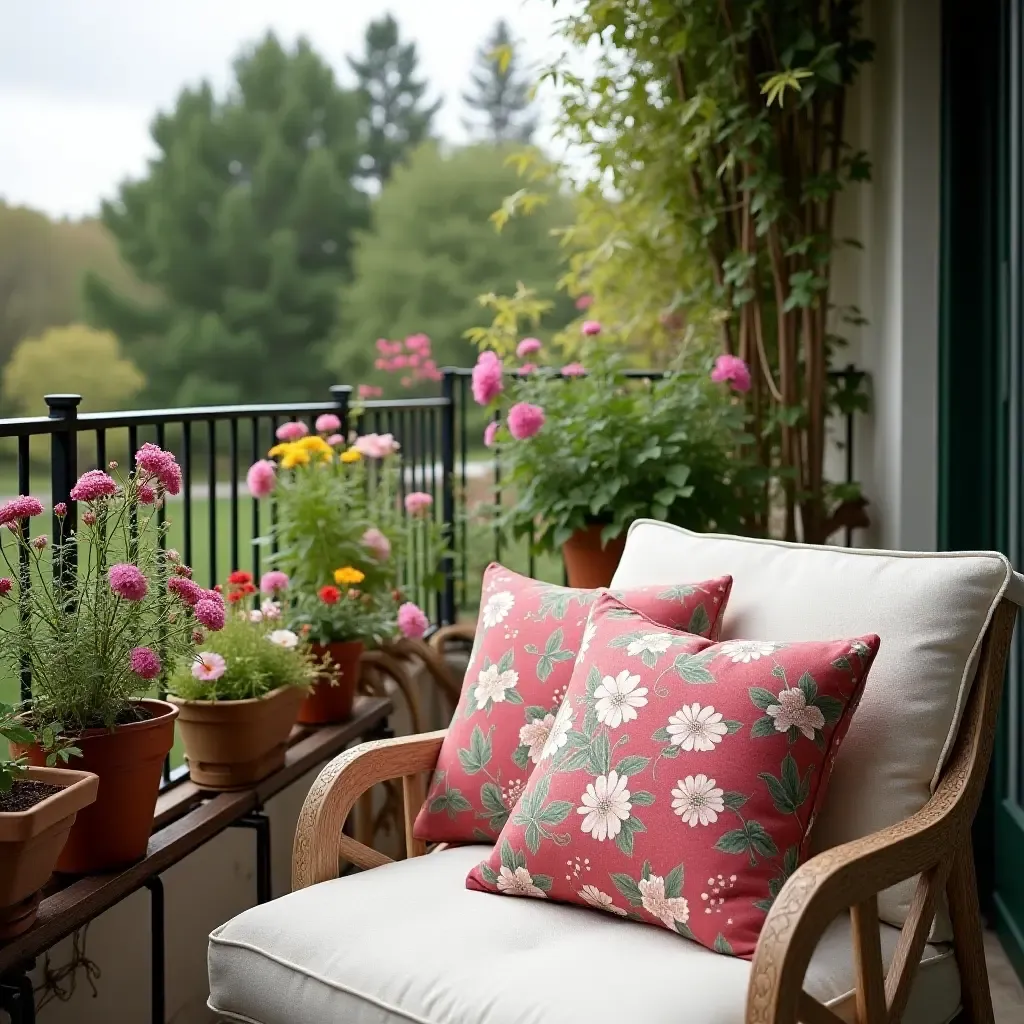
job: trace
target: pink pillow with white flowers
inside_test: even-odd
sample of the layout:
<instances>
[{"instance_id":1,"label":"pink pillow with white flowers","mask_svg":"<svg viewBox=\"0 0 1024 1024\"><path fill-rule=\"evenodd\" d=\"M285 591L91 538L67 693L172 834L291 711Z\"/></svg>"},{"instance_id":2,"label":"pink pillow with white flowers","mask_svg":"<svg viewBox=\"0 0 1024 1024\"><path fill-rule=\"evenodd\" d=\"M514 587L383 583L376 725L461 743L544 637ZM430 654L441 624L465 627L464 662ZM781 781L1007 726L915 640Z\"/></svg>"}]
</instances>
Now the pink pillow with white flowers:
<instances>
[{"instance_id":1,"label":"pink pillow with white flowers","mask_svg":"<svg viewBox=\"0 0 1024 1024\"><path fill-rule=\"evenodd\" d=\"M573 589L539 582L492 563L484 574L479 622L460 700L444 741L429 792L415 823L415 836L431 842L494 842L544 748L577 656L589 643L584 633L589 611L601 591ZM623 598L658 622L702 636L716 637L731 585L731 576L705 582L640 588L622 594Z\"/></svg>"},{"instance_id":2,"label":"pink pillow with white flowers","mask_svg":"<svg viewBox=\"0 0 1024 1024\"><path fill-rule=\"evenodd\" d=\"M606 594L595 604L587 630L590 643L576 666L539 763L500 834L494 850L466 879L469 888L580 904L639 921L660 925L721 952L750 957L773 899L800 862L842 738L848 726L879 643L877 635L827 642L779 643L733 640L719 644L660 626Z\"/></svg>"}]
</instances>

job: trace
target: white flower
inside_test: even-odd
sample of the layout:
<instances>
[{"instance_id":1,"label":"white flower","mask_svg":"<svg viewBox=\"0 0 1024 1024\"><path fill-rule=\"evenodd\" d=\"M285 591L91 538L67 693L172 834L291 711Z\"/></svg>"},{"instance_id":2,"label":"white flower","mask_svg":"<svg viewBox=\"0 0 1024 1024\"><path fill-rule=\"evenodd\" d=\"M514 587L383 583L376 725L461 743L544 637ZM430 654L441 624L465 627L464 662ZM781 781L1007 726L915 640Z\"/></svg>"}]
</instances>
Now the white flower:
<instances>
[{"instance_id":1,"label":"white flower","mask_svg":"<svg viewBox=\"0 0 1024 1024\"><path fill-rule=\"evenodd\" d=\"M685 705L677 712L670 717L667 728L672 744L678 746L687 751L712 751L728 732L728 728L723 720L723 715L715 710L713 706L702 707L696 702L690 705Z\"/></svg>"},{"instance_id":2,"label":"white flower","mask_svg":"<svg viewBox=\"0 0 1024 1024\"><path fill-rule=\"evenodd\" d=\"M666 897L664 877L652 875L647 879L640 879L638 883L643 909L660 920L667 927L674 930L675 921L685 925L689 918L688 903L684 897Z\"/></svg>"},{"instance_id":3,"label":"white flower","mask_svg":"<svg viewBox=\"0 0 1024 1024\"><path fill-rule=\"evenodd\" d=\"M499 672L497 665L492 665L479 673L476 685L476 700L478 709L483 709L489 700L495 703L506 701L506 691L515 687L518 681L518 672L510 669L503 672Z\"/></svg>"},{"instance_id":4,"label":"white flower","mask_svg":"<svg viewBox=\"0 0 1024 1024\"><path fill-rule=\"evenodd\" d=\"M647 688L638 686L640 675L631 675L627 670L623 670L615 677L605 676L594 692L598 721L613 729L626 722L637 718L636 708L644 706L648 703L646 698Z\"/></svg>"},{"instance_id":5,"label":"white flower","mask_svg":"<svg viewBox=\"0 0 1024 1024\"><path fill-rule=\"evenodd\" d=\"M621 830L621 822L630 817L632 805L629 800L628 777L619 775L613 770L606 776L598 776L593 783L588 783L585 791L581 796L582 806L577 807L577 813L584 816L580 829L599 841L615 837Z\"/></svg>"},{"instance_id":6,"label":"white flower","mask_svg":"<svg viewBox=\"0 0 1024 1024\"><path fill-rule=\"evenodd\" d=\"M276 620L281 618L281 606L280 602L270 600L266 600L261 603L260 611L263 618L267 620Z\"/></svg>"},{"instance_id":7,"label":"white flower","mask_svg":"<svg viewBox=\"0 0 1024 1024\"><path fill-rule=\"evenodd\" d=\"M501 591L490 596L482 610L482 616L485 627L489 628L498 624L504 620L514 605L514 595L508 591Z\"/></svg>"},{"instance_id":8,"label":"white flower","mask_svg":"<svg viewBox=\"0 0 1024 1024\"><path fill-rule=\"evenodd\" d=\"M260 623L263 619L263 611L254 609L248 612L248 620L252 623Z\"/></svg>"},{"instance_id":9,"label":"white flower","mask_svg":"<svg viewBox=\"0 0 1024 1024\"><path fill-rule=\"evenodd\" d=\"M549 734L540 755L541 760L552 756L566 744L568 735L574 718L574 713L569 700L564 700L554 717Z\"/></svg>"},{"instance_id":10,"label":"white flower","mask_svg":"<svg viewBox=\"0 0 1024 1024\"><path fill-rule=\"evenodd\" d=\"M698 824L704 826L717 821L718 814L724 811L724 791L716 786L716 781L702 774L677 781L677 788L672 789L671 794L673 798L672 805L674 812L692 827Z\"/></svg>"},{"instance_id":11,"label":"white flower","mask_svg":"<svg viewBox=\"0 0 1024 1024\"><path fill-rule=\"evenodd\" d=\"M593 885L587 884L576 894L591 906L621 916L627 916L627 911L614 905L613 898Z\"/></svg>"},{"instance_id":12,"label":"white flower","mask_svg":"<svg viewBox=\"0 0 1024 1024\"><path fill-rule=\"evenodd\" d=\"M549 713L542 719L535 719L522 727L519 732L519 741L521 745L529 746L528 756L535 764L540 761L555 721L555 716Z\"/></svg>"},{"instance_id":13,"label":"white flower","mask_svg":"<svg viewBox=\"0 0 1024 1024\"><path fill-rule=\"evenodd\" d=\"M299 641L297 634L290 630L286 629L279 629L271 632L268 636L268 640L277 645L288 649L292 649L296 647Z\"/></svg>"},{"instance_id":14,"label":"white flower","mask_svg":"<svg viewBox=\"0 0 1024 1024\"><path fill-rule=\"evenodd\" d=\"M769 705L765 710L767 715L773 718L776 730L784 733L791 727L796 727L806 738L814 740L815 731L824 728L825 720L822 711L814 705L807 705L805 695L800 688L790 688L778 693L778 704Z\"/></svg>"},{"instance_id":15,"label":"white flower","mask_svg":"<svg viewBox=\"0 0 1024 1024\"><path fill-rule=\"evenodd\" d=\"M503 864L496 883L500 893L512 896L526 896L538 898L546 898L546 892L534 884L531 874L523 867L518 867L513 871Z\"/></svg>"},{"instance_id":16,"label":"white flower","mask_svg":"<svg viewBox=\"0 0 1024 1024\"><path fill-rule=\"evenodd\" d=\"M589 647L597 631L596 625L588 619L583 635L579 651L576 660L577 664L581 662Z\"/></svg>"},{"instance_id":17,"label":"white flower","mask_svg":"<svg viewBox=\"0 0 1024 1024\"><path fill-rule=\"evenodd\" d=\"M673 638L671 634L664 632L659 633L647 633L629 643L626 649L627 655L634 656L649 652L658 656L669 649Z\"/></svg>"},{"instance_id":18,"label":"white flower","mask_svg":"<svg viewBox=\"0 0 1024 1024\"><path fill-rule=\"evenodd\" d=\"M720 653L729 657L733 663L748 663L759 660L762 656L768 656L783 648L784 644L756 641L735 640L726 642L720 645Z\"/></svg>"}]
</instances>

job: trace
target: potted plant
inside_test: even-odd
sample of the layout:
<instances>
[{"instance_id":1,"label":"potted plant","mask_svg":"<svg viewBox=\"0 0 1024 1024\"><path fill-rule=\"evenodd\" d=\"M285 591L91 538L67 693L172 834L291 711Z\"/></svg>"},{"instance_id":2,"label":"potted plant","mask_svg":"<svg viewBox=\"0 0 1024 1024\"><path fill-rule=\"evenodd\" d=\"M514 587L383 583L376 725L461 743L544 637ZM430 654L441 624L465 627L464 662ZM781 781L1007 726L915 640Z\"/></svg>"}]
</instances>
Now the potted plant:
<instances>
[{"instance_id":1,"label":"potted plant","mask_svg":"<svg viewBox=\"0 0 1024 1024\"><path fill-rule=\"evenodd\" d=\"M27 766L25 758L0 759L0 941L5 941L28 929L35 919L40 890L47 881L66 842L77 813L97 799L98 779L94 774L54 767L59 762L65 762L76 751L66 746L55 748L53 734L40 738L50 749L47 768ZM36 737L16 716L16 709L0 703L0 738L21 745L35 743Z\"/></svg>"},{"instance_id":2,"label":"potted plant","mask_svg":"<svg viewBox=\"0 0 1024 1024\"><path fill-rule=\"evenodd\" d=\"M599 339L601 324L585 320L574 362L541 365L546 347L535 337L508 343L509 325L514 331L517 317L497 317L495 328L472 333L485 346L473 371L473 395L478 404L502 410L485 431L484 444L495 449L500 465L503 492L514 494L514 501L494 510L498 526L516 538L529 537L535 552L562 550L570 586L591 588L610 584L631 521L647 516L699 530L736 531L764 499L763 476L746 456L752 439L745 434L745 408L707 374L684 373L676 362L655 379L630 374L623 354Z\"/></svg>"},{"instance_id":3,"label":"potted plant","mask_svg":"<svg viewBox=\"0 0 1024 1024\"><path fill-rule=\"evenodd\" d=\"M220 595L197 586L175 550L164 547L168 525L161 512L166 495L180 492L182 474L172 454L147 443L135 454L136 469L123 475L112 462L108 469L86 471L69 493L81 510L81 530L71 530L67 506L60 502L52 511L60 529L50 558L45 534L29 540L28 520L43 513L41 502L25 495L0 505L0 524L12 528L27 562L22 574L8 561L11 576L0 578L0 596L19 605L20 616L0 616L0 653L12 667L28 664L32 677L32 701L24 723L38 734L47 730L64 734L79 752L72 766L100 776L98 799L78 815L56 869L70 874L112 870L143 857L147 847L164 759L173 746L176 706L148 696L180 661L193 659L196 644L224 625L224 605ZM39 741L14 746L34 766L45 766L47 753Z\"/></svg>"},{"instance_id":4,"label":"potted plant","mask_svg":"<svg viewBox=\"0 0 1024 1024\"><path fill-rule=\"evenodd\" d=\"M238 570L230 575L224 592L230 605L224 628L207 639L192 665L181 665L168 682L169 699L179 710L178 725L183 741L192 781L201 788L223 791L248 787L283 766L289 735L315 673L307 643L291 630L283 627L281 604L266 600L260 608L247 607L255 590L250 573Z\"/></svg>"}]
</instances>

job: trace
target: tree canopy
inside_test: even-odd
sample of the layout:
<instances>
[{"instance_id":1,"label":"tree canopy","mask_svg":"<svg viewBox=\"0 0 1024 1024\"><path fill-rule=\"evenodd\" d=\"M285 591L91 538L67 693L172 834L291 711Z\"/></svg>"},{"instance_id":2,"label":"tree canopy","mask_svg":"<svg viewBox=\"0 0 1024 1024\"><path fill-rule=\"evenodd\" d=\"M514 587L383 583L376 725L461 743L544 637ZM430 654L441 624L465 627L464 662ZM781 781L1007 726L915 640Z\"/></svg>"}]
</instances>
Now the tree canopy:
<instances>
[{"instance_id":1,"label":"tree canopy","mask_svg":"<svg viewBox=\"0 0 1024 1024\"><path fill-rule=\"evenodd\" d=\"M103 219L118 241L122 255L142 281L158 286L164 299L159 305L139 305L95 274L87 284L94 321L117 332L149 378L151 399L183 404L274 399L281 402L319 394L324 384L319 346L330 334L336 320L338 287L349 277L352 230L367 223L367 197L354 186L359 157L357 97L339 87L330 67L302 39L289 51L271 33L235 61L235 86L221 99L207 83L182 92L173 111L156 116L151 134L159 150L144 178L122 184L117 200L103 204Z\"/></svg>"},{"instance_id":2,"label":"tree canopy","mask_svg":"<svg viewBox=\"0 0 1024 1024\"><path fill-rule=\"evenodd\" d=\"M497 22L492 33L478 50L475 67L470 76L470 90L463 94L463 100L475 115L465 121L466 127L475 135L498 143L509 142L529 142L536 128L537 121L532 111L531 85L530 76L522 69L520 45L513 37L507 23L502 19Z\"/></svg>"}]
</instances>

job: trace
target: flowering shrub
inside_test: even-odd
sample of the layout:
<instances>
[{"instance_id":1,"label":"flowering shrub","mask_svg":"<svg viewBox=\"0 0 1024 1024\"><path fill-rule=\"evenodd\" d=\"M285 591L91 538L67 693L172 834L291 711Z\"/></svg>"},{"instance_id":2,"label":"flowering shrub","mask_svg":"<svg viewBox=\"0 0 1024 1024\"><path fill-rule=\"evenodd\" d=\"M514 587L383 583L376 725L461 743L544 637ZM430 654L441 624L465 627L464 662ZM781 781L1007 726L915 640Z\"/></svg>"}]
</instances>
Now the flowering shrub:
<instances>
[{"instance_id":1,"label":"flowering shrub","mask_svg":"<svg viewBox=\"0 0 1024 1024\"><path fill-rule=\"evenodd\" d=\"M310 686L315 678L315 671L305 639L284 626L286 612L281 603L265 596L259 604L261 588L280 595L287 587L287 580L282 584L281 573L264 574L262 588L256 587L251 574L236 570L229 577L224 589L228 605L223 629L205 638L195 660L189 665L181 664L168 681L169 692L188 700L236 700L261 697L282 686Z\"/></svg>"},{"instance_id":2,"label":"flowering shrub","mask_svg":"<svg viewBox=\"0 0 1024 1024\"><path fill-rule=\"evenodd\" d=\"M0 549L10 575L0 578L0 601L19 603L22 616L0 616L0 654L15 671L25 658L32 671L31 722L36 729L76 732L89 727L110 727L133 719L132 698L147 693L158 679L167 677L179 663L193 661L196 644L224 625L224 607L220 595L196 585L175 550L163 547L169 524L161 519L164 496L181 491L181 473L173 454L147 443L136 454L136 470L122 475L115 464L83 474L69 494L81 507L81 530L56 539L49 558L45 534L29 540L29 521L44 512L40 501L25 495L0 505L0 522L13 533L26 561L24 588L18 560L8 546ZM65 523L68 510L62 502L53 508L59 522Z\"/></svg>"},{"instance_id":3,"label":"flowering shrub","mask_svg":"<svg viewBox=\"0 0 1024 1024\"><path fill-rule=\"evenodd\" d=\"M479 404L504 406L504 418L485 427L484 444L496 451L502 470L502 486L514 492L516 501L496 510L499 525L516 537L532 536L535 550L556 550L578 529L601 523L604 542L621 535L635 518L650 517L701 530L737 530L763 500L763 476L746 456L751 440L745 433L745 407L732 399L730 388L741 391L746 368L741 359L717 368L712 376L684 374L673 366L661 380L627 377L625 358L604 340L600 323L589 319L581 324L582 341L573 348L583 359L562 366L531 337L517 343L509 339L510 319L505 308L493 328L472 332L483 348L473 374L473 395ZM518 365L517 360L542 358L547 355L548 366ZM531 307L528 293L507 302L522 301L525 310ZM494 350L507 354L504 362Z\"/></svg>"},{"instance_id":4,"label":"flowering shrub","mask_svg":"<svg viewBox=\"0 0 1024 1024\"><path fill-rule=\"evenodd\" d=\"M314 643L325 645L332 642L361 641L369 646L379 646L396 636L399 593L376 593L362 588L364 574L350 566L336 568L330 577L336 582L320 586L315 593L303 592L296 594L293 622L297 631Z\"/></svg>"}]
</instances>

